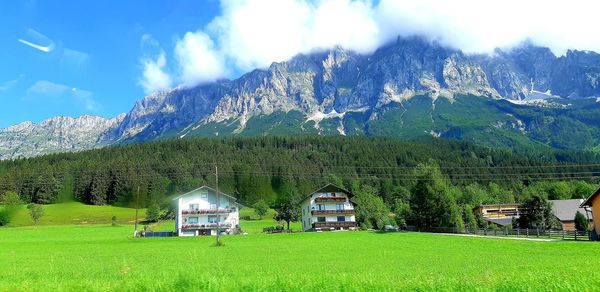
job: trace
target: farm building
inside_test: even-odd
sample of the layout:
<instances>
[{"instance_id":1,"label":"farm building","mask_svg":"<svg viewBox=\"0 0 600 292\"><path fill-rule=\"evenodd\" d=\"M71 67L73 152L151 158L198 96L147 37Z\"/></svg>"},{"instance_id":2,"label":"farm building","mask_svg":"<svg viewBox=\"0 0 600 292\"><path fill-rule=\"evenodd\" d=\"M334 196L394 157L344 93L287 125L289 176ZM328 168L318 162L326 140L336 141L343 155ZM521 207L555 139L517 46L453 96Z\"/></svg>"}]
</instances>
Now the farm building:
<instances>
[{"instance_id":1,"label":"farm building","mask_svg":"<svg viewBox=\"0 0 600 292\"><path fill-rule=\"evenodd\" d=\"M499 226L506 226L512 224L513 218L519 218L519 209L520 205L515 203L510 203L508 204L491 204L481 205L475 208L474 207L474 212L481 214L484 219L490 223L495 224Z\"/></svg>"},{"instance_id":2,"label":"farm building","mask_svg":"<svg viewBox=\"0 0 600 292\"><path fill-rule=\"evenodd\" d=\"M301 202L302 214L302 227L303 231L338 230L351 230L357 227L355 216L354 204L350 199L355 195L347 191L332 184L329 184L313 192L309 195Z\"/></svg>"},{"instance_id":3,"label":"farm building","mask_svg":"<svg viewBox=\"0 0 600 292\"><path fill-rule=\"evenodd\" d=\"M591 220L588 215L585 209L580 206L584 200L582 199L572 199L568 200L550 200L553 207L553 213L560 222L563 230L576 230L575 225L575 216L578 211L582 214L586 216Z\"/></svg>"},{"instance_id":4,"label":"farm building","mask_svg":"<svg viewBox=\"0 0 600 292\"><path fill-rule=\"evenodd\" d=\"M600 241L600 188L596 192L591 195L588 199L584 201L581 205L587 212L587 214L592 213L593 223L592 238Z\"/></svg>"},{"instance_id":5,"label":"farm building","mask_svg":"<svg viewBox=\"0 0 600 292\"><path fill-rule=\"evenodd\" d=\"M218 227L219 233L232 234L239 232L239 210L242 206L236 202L236 198L221 192L217 195L217 191L207 186L203 186L177 197L172 200L177 201L176 225L177 235L183 236L216 235Z\"/></svg>"}]
</instances>

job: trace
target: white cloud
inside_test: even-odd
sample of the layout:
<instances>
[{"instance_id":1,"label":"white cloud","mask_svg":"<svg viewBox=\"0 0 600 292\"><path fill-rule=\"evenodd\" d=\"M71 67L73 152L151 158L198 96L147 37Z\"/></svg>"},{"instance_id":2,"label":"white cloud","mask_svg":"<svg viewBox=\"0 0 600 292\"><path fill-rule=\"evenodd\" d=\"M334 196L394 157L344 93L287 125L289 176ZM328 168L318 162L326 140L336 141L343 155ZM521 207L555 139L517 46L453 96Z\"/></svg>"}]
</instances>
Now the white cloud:
<instances>
[{"instance_id":1,"label":"white cloud","mask_svg":"<svg viewBox=\"0 0 600 292\"><path fill-rule=\"evenodd\" d=\"M195 32L189 32L177 41L174 52L177 63L177 75L173 79L188 86L223 78L229 72L247 71L259 67L267 67L273 62L284 61L298 54L339 46L362 53L369 53L400 36L420 35L468 53L480 53L491 52L496 48L508 48L527 40L539 45L548 46L557 54L562 54L569 48L575 49L600 51L600 36L597 32L595 21L600 2L587 0L557 1L534 1L508 0L502 1L448 0L315 0L221 0L221 12L209 25Z\"/></svg>"},{"instance_id":2,"label":"white cloud","mask_svg":"<svg viewBox=\"0 0 600 292\"><path fill-rule=\"evenodd\" d=\"M12 88L22 79L24 75L22 74L16 79L10 80L0 83L0 91L6 91Z\"/></svg>"},{"instance_id":3,"label":"white cloud","mask_svg":"<svg viewBox=\"0 0 600 292\"><path fill-rule=\"evenodd\" d=\"M33 101L40 100L44 100L56 102L75 102L79 104L89 111L95 111L100 108L100 104L93 99L93 93L86 90L68 86L69 85L59 84L44 80L36 81L31 87L27 88L26 94L23 99Z\"/></svg>"},{"instance_id":4,"label":"white cloud","mask_svg":"<svg viewBox=\"0 0 600 292\"><path fill-rule=\"evenodd\" d=\"M159 44L150 34L144 34L141 39L140 45L145 54L140 60L143 69L141 78L138 82L144 89L145 93L149 94L153 92L171 87L172 83L172 77L165 71L167 63L166 53L161 49Z\"/></svg>"},{"instance_id":5,"label":"white cloud","mask_svg":"<svg viewBox=\"0 0 600 292\"><path fill-rule=\"evenodd\" d=\"M163 71L166 65L166 57L164 51L155 59L144 58L141 61L143 68L142 79L138 82L144 89L147 94L160 90L168 88L171 86L172 82L170 75Z\"/></svg>"},{"instance_id":6,"label":"white cloud","mask_svg":"<svg viewBox=\"0 0 600 292\"><path fill-rule=\"evenodd\" d=\"M175 54L180 70L180 80L185 86L189 86L215 80L226 76L226 72L223 59L220 53L215 50L214 43L208 35L202 32L195 33L189 32L184 35L183 39L178 40L175 49Z\"/></svg>"}]
</instances>

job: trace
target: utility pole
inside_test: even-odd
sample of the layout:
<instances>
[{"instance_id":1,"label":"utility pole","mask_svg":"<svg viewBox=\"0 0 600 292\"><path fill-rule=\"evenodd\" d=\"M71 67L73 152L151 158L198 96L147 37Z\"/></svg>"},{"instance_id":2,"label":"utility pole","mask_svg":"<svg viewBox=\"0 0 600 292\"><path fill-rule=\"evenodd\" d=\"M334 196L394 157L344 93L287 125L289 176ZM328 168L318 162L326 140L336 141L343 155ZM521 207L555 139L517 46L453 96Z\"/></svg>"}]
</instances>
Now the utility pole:
<instances>
[{"instance_id":1,"label":"utility pole","mask_svg":"<svg viewBox=\"0 0 600 292\"><path fill-rule=\"evenodd\" d=\"M135 218L135 225L134 238L137 237L138 233L138 218L139 200L139 186L137 187L136 200Z\"/></svg>"},{"instance_id":2,"label":"utility pole","mask_svg":"<svg viewBox=\"0 0 600 292\"><path fill-rule=\"evenodd\" d=\"M219 191L218 174L218 166L215 162L215 172L216 178L215 176L216 182L216 211L217 217L216 234L217 232L216 239L216 245L220 247L220 227L219 229L220 221L220 215L219 211L220 203L220 195Z\"/></svg>"}]
</instances>

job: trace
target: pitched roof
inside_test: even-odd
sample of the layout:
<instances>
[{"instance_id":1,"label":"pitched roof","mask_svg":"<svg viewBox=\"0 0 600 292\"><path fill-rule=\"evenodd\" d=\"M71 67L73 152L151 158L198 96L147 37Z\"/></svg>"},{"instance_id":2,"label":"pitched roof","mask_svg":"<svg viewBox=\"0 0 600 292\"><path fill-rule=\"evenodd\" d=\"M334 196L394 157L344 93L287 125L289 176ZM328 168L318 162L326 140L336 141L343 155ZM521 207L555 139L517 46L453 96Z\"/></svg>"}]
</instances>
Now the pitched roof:
<instances>
[{"instance_id":1,"label":"pitched roof","mask_svg":"<svg viewBox=\"0 0 600 292\"><path fill-rule=\"evenodd\" d=\"M312 192L302 200L302 202L311 197L313 194L321 192L339 192L344 193L350 198L354 197L354 194L333 184L330 183Z\"/></svg>"},{"instance_id":2,"label":"pitched roof","mask_svg":"<svg viewBox=\"0 0 600 292\"><path fill-rule=\"evenodd\" d=\"M581 207L586 206L591 206L593 200L596 196L600 194L600 188L589 197L581 204Z\"/></svg>"},{"instance_id":3,"label":"pitched roof","mask_svg":"<svg viewBox=\"0 0 600 292\"><path fill-rule=\"evenodd\" d=\"M217 191L214 189L208 186L204 185L205 186L200 187L185 193L181 195L174 198L173 200L176 200L187 195L199 190L203 189L207 189L212 191L216 193ZM237 199L237 198L219 191L219 194L230 198L234 200L235 202ZM238 204L237 202L234 203Z\"/></svg>"},{"instance_id":4,"label":"pitched roof","mask_svg":"<svg viewBox=\"0 0 600 292\"><path fill-rule=\"evenodd\" d=\"M549 200L553 206L553 212L556 217L561 221L573 221L575 216L578 211L585 215L586 211L581 206L584 200L582 199L571 199L567 200Z\"/></svg>"}]
</instances>

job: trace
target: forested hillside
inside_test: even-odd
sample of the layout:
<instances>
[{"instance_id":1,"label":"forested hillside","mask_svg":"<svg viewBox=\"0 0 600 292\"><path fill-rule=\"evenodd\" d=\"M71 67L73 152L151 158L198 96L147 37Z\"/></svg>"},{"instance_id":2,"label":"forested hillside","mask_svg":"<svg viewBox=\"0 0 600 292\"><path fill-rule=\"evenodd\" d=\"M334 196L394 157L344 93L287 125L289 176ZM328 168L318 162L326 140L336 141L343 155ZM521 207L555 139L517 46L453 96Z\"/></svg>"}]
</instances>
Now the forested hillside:
<instances>
[{"instance_id":1,"label":"forested hillside","mask_svg":"<svg viewBox=\"0 0 600 292\"><path fill-rule=\"evenodd\" d=\"M139 187L139 201L142 206L151 202L164 201L170 196L184 192L205 184L214 185L216 164L219 170L219 185L222 190L237 197L245 204L250 205L262 199L270 203L275 202L282 188L290 187L300 194L306 194L329 181L352 189L368 185L391 206L399 199L405 198L409 189L421 178L414 170L420 164L439 169L445 178L459 190L456 199L472 205L482 203L520 201L533 192L553 198L584 197L588 195L600 171L600 158L594 153L556 151L520 153L481 147L465 142L431 139L408 141L351 137L307 137L287 138L265 137L260 138L198 139L153 142L145 144L122 146L69 154L58 154L0 163L0 194L10 191L17 192L24 202L49 203L74 199L90 204L107 204L132 207Z\"/></svg>"}]
</instances>

